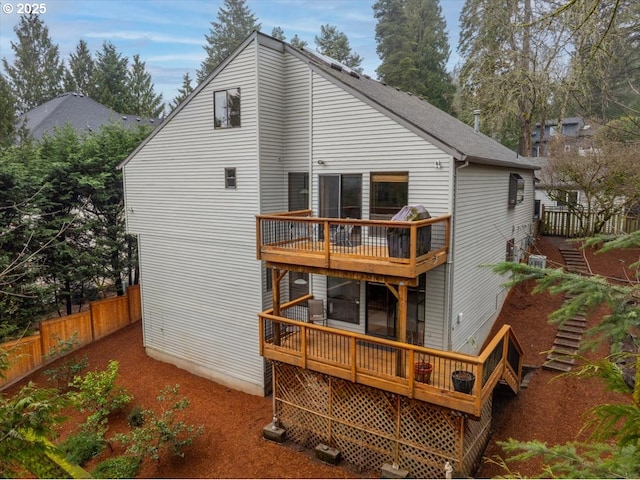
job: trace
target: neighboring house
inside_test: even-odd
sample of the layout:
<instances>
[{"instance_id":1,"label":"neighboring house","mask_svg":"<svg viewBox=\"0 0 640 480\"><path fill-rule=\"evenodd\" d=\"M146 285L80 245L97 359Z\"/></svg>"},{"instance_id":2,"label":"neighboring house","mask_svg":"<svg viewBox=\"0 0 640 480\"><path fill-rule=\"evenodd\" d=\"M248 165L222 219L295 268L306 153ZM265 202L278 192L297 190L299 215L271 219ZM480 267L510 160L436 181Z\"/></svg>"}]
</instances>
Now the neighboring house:
<instances>
[{"instance_id":1,"label":"neighboring house","mask_svg":"<svg viewBox=\"0 0 640 480\"><path fill-rule=\"evenodd\" d=\"M39 140L46 134L52 135L55 128L69 124L79 133L97 132L103 125L119 123L128 128L134 128L139 125L158 125L162 119L144 118L118 113L86 96L73 92L68 92L60 95L25 113L18 118L17 124L18 128L24 124L34 139Z\"/></svg>"},{"instance_id":2,"label":"neighboring house","mask_svg":"<svg viewBox=\"0 0 640 480\"><path fill-rule=\"evenodd\" d=\"M149 355L232 387L261 396L273 392L276 424L287 429L287 438L312 446L320 442L341 449L344 458L368 468L393 463L421 478L443 475L444 461L451 461L456 471L467 476L482 455L490 428L492 390L502 378L517 392L523 363L518 343L509 327L488 338L507 294L506 279L487 266L506 260L521 261L532 241L534 205L534 164L419 98L384 85L321 56L254 31L123 163L128 232L138 235L142 293L144 345ZM404 205L423 205L432 218L388 223ZM456 392L450 375L453 370L469 370L477 376L471 393ZM312 305L319 308L319 322L307 323Z\"/></svg>"},{"instance_id":3,"label":"neighboring house","mask_svg":"<svg viewBox=\"0 0 640 480\"><path fill-rule=\"evenodd\" d=\"M593 136L598 129L596 125L586 124L582 117L569 117L561 119L559 125L557 119L546 121L544 131L542 131L540 122L536 124L534 132L532 133L533 157L545 157L549 155L549 143L560 135L563 136L565 150L573 150L578 149L579 152L586 155L593 147Z\"/></svg>"}]
</instances>

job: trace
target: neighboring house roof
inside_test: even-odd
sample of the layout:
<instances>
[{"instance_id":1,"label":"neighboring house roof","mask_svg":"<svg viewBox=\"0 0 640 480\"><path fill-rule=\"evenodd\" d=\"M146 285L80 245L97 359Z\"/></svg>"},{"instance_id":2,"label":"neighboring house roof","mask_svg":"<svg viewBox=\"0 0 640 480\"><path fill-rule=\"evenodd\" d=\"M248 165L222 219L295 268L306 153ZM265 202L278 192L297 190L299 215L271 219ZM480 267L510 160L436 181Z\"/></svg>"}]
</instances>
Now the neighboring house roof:
<instances>
[{"instance_id":1,"label":"neighboring house roof","mask_svg":"<svg viewBox=\"0 0 640 480\"><path fill-rule=\"evenodd\" d=\"M61 127L66 124L70 124L78 133L96 132L104 125L116 122L128 127L132 128L138 125L152 125L161 123L161 119L145 118L121 114L99 103L84 95L72 92L62 94L51 100L27 112L19 117L18 122L19 127L26 119L26 125L34 139L38 140L42 138L45 133L54 134L54 127Z\"/></svg>"},{"instance_id":2,"label":"neighboring house roof","mask_svg":"<svg viewBox=\"0 0 640 480\"><path fill-rule=\"evenodd\" d=\"M559 134L569 137L592 137L598 129L597 125L586 124L582 117L574 116L576 117L568 117L560 119L560 128L558 120L549 120L545 122L545 133L544 140L548 142L550 138ZM534 143L539 143L540 139L541 127L541 123L536 123L535 128L531 135Z\"/></svg>"},{"instance_id":3,"label":"neighboring house roof","mask_svg":"<svg viewBox=\"0 0 640 480\"><path fill-rule=\"evenodd\" d=\"M483 164L516 168L537 169L537 165L530 163L526 157L521 157L515 152L457 119L420 98L413 95L385 85L366 76L360 75L350 69L327 57L304 49L298 49L286 43L259 32L255 31L200 84L167 118L166 124L194 97L230 62L244 49L247 44L257 38L273 45L277 44L288 52L309 63L314 70L377 109L421 135L452 156L457 160ZM163 129L159 127L118 167L123 167L149 141Z\"/></svg>"}]
</instances>

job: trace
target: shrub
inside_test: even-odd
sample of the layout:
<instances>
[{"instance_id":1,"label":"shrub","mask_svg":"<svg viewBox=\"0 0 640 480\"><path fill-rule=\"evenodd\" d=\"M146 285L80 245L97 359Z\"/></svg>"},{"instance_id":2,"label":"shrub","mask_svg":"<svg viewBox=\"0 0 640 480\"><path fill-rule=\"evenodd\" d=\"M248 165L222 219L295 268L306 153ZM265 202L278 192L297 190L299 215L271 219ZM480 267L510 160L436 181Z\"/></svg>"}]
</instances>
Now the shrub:
<instances>
[{"instance_id":1,"label":"shrub","mask_svg":"<svg viewBox=\"0 0 640 480\"><path fill-rule=\"evenodd\" d=\"M78 375L83 370L88 366L88 359L86 355L82 357L74 356L70 356L66 358L56 367L44 371L48 381L60 390L67 390L74 377ZM72 351L79 342L76 331L69 339L65 340L56 337L57 343L45 356L46 360L60 357L66 355Z\"/></svg>"},{"instance_id":2,"label":"shrub","mask_svg":"<svg viewBox=\"0 0 640 480\"><path fill-rule=\"evenodd\" d=\"M154 410L143 410L144 425L136 428L128 434L118 434L113 439L127 445L127 453L136 456L147 457L159 462L162 455L169 452L173 455L184 457L183 447L190 445L195 437L203 433L203 426L196 427L187 424L182 420L178 420L178 412L188 407L190 401L186 398L178 398L180 386L176 385L172 387L166 386L157 398L161 405L162 412L159 416Z\"/></svg>"},{"instance_id":3,"label":"shrub","mask_svg":"<svg viewBox=\"0 0 640 480\"><path fill-rule=\"evenodd\" d=\"M70 437L57 448L63 452L69 461L82 466L85 462L99 454L105 446L105 442L102 436L95 432L80 431L80 432Z\"/></svg>"},{"instance_id":4,"label":"shrub","mask_svg":"<svg viewBox=\"0 0 640 480\"><path fill-rule=\"evenodd\" d=\"M91 472L93 478L105 479L114 478L134 478L138 473L140 469L142 461L141 457L135 456L122 456L118 457L110 458L98 464L95 469Z\"/></svg>"},{"instance_id":5,"label":"shrub","mask_svg":"<svg viewBox=\"0 0 640 480\"><path fill-rule=\"evenodd\" d=\"M108 415L112 412L121 409L132 400L132 396L122 387L115 384L119 363L114 360L110 361L106 370L102 371L89 372L83 376L76 376L71 384L77 391L71 397L81 411L89 411L90 413L83 427L90 430L101 428L106 424Z\"/></svg>"},{"instance_id":6,"label":"shrub","mask_svg":"<svg viewBox=\"0 0 640 480\"><path fill-rule=\"evenodd\" d=\"M129 426L134 427L141 427L144 422L144 413L143 408L136 404L132 409L128 415L127 420Z\"/></svg>"}]
</instances>

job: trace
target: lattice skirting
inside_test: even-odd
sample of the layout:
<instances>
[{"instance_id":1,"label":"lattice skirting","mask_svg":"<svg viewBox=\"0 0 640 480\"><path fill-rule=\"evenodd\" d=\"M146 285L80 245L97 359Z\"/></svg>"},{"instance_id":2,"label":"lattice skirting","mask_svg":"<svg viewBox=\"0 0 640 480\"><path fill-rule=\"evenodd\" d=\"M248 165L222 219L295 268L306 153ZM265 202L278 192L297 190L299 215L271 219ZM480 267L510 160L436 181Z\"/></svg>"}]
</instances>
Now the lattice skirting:
<instances>
[{"instance_id":1,"label":"lattice skirting","mask_svg":"<svg viewBox=\"0 0 640 480\"><path fill-rule=\"evenodd\" d=\"M277 417L289 440L313 449L319 443L324 443L340 450L345 460L364 469L380 469L384 463L397 464L400 468L408 470L412 478L443 478L445 461L450 461L456 475L470 476L480 461L488 440L491 421L491 400L486 403L479 419L472 419L457 411L314 372L290 365L273 362L274 396Z\"/></svg>"}]
</instances>

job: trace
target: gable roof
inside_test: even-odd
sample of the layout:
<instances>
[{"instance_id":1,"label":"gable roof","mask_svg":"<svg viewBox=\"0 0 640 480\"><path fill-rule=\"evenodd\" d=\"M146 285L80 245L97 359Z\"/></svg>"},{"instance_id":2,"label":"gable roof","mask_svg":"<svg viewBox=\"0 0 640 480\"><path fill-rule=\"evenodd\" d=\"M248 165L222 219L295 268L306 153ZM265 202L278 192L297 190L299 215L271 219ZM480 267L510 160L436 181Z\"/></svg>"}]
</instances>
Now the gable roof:
<instances>
[{"instance_id":1,"label":"gable roof","mask_svg":"<svg viewBox=\"0 0 640 480\"><path fill-rule=\"evenodd\" d=\"M54 127L61 127L66 124L70 124L78 133L85 133L99 130L101 126L115 122L120 123L126 127L133 128L138 125L148 125L159 124L161 120L157 119L144 119L140 117L120 114L86 96L73 92L69 92L60 95L29 111L20 116L18 120L19 125L26 120L26 125L34 139L38 140L42 138L45 133L54 134Z\"/></svg>"},{"instance_id":2,"label":"gable roof","mask_svg":"<svg viewBox=\"0 0 640 480\"><path fill-rule=\"evenodd\" d=\"M353 94L368 104L408 127L451 155L454 159L474 163L535 170L539 166L494 140L420 98L359 74L331 59L315 52L298 48L255 30L224 60L214 70L166 119L166 124L251 42L256 40L269 47L288 52L308 63L313 70L342 88ZM117 168L123 168L149 140L163 129L159 127L141 143Z\"/></svg>"},{"instance_id":3,"label":"gable roof","mask_svg":"<svg viewBox=\"0 0 640 480\"><path fill-rule=\"evenodd\" d=\"M521 157L516 153L498 142L431 104L422 98L386 85L367 76L360 75L337 63L327 64L321 57L304 49L300 50L288 45L288 51L301 52L313 66L314 70L338 84L346 88L369 104L383 111L397 120L409 126L458 160L474 163L532 169L540 168L525 157Z\"/></svg>"}]
</instances>

